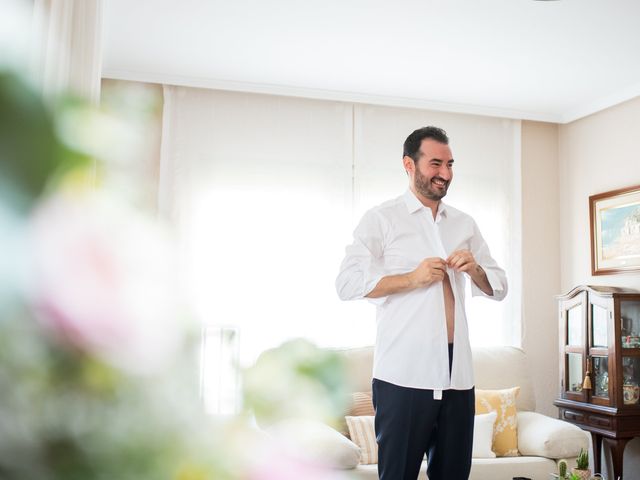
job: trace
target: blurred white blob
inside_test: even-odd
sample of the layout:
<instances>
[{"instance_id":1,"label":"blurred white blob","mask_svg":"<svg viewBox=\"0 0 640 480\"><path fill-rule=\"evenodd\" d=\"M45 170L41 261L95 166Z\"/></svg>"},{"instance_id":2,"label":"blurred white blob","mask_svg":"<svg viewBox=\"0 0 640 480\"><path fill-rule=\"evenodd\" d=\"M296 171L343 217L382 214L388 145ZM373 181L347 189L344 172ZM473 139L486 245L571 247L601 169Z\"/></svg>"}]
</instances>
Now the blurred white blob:
<instances>
[{"instance_id":1,"label":"blurred white blob","mask_svg":"<svg viewBox=\"0 0 640 480\"><path fill-rule=\"evenodd\" d=\"M325 423L301 419L288 419L267 427L266 432L286 450L296 457L305 458L312 462L318 463L334 469L349 469L354 468L360 463L361 455L361 449L341 433Z\"/></svg>"},{"instance_id":2,"label":"blurred white blob","mask_svg":"<svg viewBox=\"0 0 640 480\"><path fill-rule=\"evenodd\" d=\"M137 373L150 373L159 369L174 355L181 339L179 320L179 295L174 258L168 237L160 226L144 215L127 207L103 193L83 193L65 191L47 199L33 216L31 228L32 276L30 293L41 321L62 338L120 368Z\"/></svg>"},{"instance_id":3,"label":"blurred white blob","mask_svg":"<svg viewBox=\"0 0 640 480\"><path fill-rule=\"evenodd\" d=\"M0 0L0 69L10 68L16 70L26 73L29 66L27 61L30 57L31 38L30 34L32 30L32 13L33 7L32 2L24 0Z\"/></svg>"},{"instance_id":4,"label":"blurred white blob","mask_svg":"<svg viewBox=\"0 0 640 480\"><path fill-rule=\"evenodd\" d=\"M140 112L136 117L131 114L132 109L113 112L91 108L91 106L85 103L66 106L55 119L57 132L61 140L72 149L88 154L92 157L111 164L118 164L131 165L133 160L143 155L147 146L144 140L148 126L144 123L146 117Z\"/></svg>"}]
</instances>

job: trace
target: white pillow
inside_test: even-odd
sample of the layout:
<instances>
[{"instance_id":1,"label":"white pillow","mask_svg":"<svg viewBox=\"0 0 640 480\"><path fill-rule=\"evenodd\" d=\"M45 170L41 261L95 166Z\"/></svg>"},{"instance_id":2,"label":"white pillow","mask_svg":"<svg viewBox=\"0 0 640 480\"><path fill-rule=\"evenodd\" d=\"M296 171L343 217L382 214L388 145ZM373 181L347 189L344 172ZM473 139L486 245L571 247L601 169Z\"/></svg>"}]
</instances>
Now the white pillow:
<instances>
[{"instance_id":1,"label":"white pillow","mask_svg":"<svg viewBox=\"0 0 640 480\"><path fill-rule=\"evenodd\" d=\"M360 462L361 455L360 448L342 434L324 423L308 420L295 420L286 420L265 428L268 433L289 448L298 452L311 459L337 469L351 469L356 467Z\"/></svg>"},{"instance_id":2,"label":"white pillow","mask_svg":"<svg viewBox=\"0 0 640 480\"><path fill-rule=\"evenodd\" d=\"M494 424L497 417L497 413L494 411L488 413L476 415L474 419L474 428L473 449L472 458L495 458L496 454L492 450L492 445Z\"/></svg>"},{"instance_id":3,"label":"white pillow","mask_svg":"<svg viewBox=\"0 0 640 480\"><path fill-rule=\"evenodd\" d=\"M579 454L580 450L589 448L589 434L575 425L535 412L518 412L518 449L522 455L539 456L555 459L575 457Z\"/></svg>"}]
</instances>

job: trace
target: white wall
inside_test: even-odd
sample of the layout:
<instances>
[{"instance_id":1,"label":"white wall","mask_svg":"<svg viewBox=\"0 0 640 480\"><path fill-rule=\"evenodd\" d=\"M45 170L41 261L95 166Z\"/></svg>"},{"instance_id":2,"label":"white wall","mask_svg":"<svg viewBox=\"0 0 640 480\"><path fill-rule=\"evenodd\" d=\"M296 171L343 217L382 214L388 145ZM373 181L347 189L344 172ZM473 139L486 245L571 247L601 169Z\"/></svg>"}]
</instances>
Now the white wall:
<instances>
[{"instance_id":1,"label":"white wall","mask_svg":"<svg viewBox=\"0 0 640 480\"><path fill-rule=\"evenodd\" d=\"M558 394L558 333L557 308L554 296L560 293L559 203L558 128L556 124L524 121L522 125L521 145L522 149L522 281L522 346L527 354L530 370L535 387L537 410L551 416L557 416L557 408L552 405Z\"/></svg>"},{"instance_id":2,"label":"white wall","mask_svg":"<svg viewBox=\"0 0 640 480\"><path fill-rule=\"evenodd\" d=\"M589 219L588 196L595 194L640 184L640 98L632 100L577 121L559 127L560 178L561 256L561 285L564 292L579 283L587 283L640 288L640 273L592 277L590 263Z\"/></svg>"},{"instance_id":3,"label":"white wall","mask_svg":"<svg viewBox=\"0 0 640 480\"><path fill-rule=\"evenodd\" d=\"M578 284L610 285L640 289L640 273L630 273L595 277L591 275L588 196L595 194L640 184L640 146L638 142L640 135L640 97L568 124L559 126L558 138L560 239L560 285L563 293ZM636 438L627 445L624 462L625 478L631 478L628 473L640 472L640 439ZM554 171L549 171L548 176L555 175Z\"/></svg>"}]
</instances>

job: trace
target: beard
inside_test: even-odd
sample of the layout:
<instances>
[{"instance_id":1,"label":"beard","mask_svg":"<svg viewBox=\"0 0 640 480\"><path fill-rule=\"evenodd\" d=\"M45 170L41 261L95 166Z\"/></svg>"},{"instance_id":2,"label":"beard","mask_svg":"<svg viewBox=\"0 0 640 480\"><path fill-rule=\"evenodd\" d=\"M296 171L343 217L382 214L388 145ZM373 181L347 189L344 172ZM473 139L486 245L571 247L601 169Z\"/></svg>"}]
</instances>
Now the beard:
<instances>
[{"instance_id":1,"label":"beard","mask_svg":"<svg viewBox=\"0 0 640 480\"><path fill-rule=\"evenodd\" d=\"M440 177L433 177L429 178L421 174L419 169L415 168L415 174L414 185L417 192L423 196L431 200L438 201L446 195L449 183ZM436 187L432 182L433 179L438 179L444 182L444 187Z\"/></svg>"}]
</instances>

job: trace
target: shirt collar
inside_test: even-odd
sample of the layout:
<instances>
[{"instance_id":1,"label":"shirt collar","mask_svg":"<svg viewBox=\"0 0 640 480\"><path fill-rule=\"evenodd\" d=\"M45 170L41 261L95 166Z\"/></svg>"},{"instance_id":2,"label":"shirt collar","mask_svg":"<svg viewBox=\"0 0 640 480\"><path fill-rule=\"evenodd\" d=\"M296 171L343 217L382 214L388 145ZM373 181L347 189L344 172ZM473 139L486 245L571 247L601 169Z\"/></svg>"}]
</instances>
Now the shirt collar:
<instances>
[{"instance_id":1,"label":"shirt collar","mask_svg":"<svg viewBox=\"0 0 640 480\"><path fill-rule=\"evenodd\" d=\"M408 189L403 196L403 199L409 213L413 213L425 207L410 189ZM447 216L447 206L440 200L438 207L437 215Z\"/></svg>"}]
</instances>

